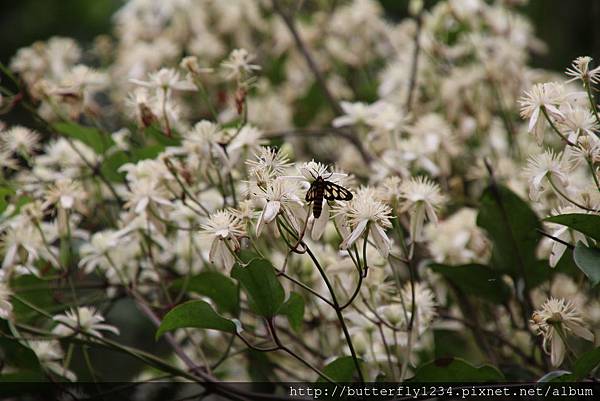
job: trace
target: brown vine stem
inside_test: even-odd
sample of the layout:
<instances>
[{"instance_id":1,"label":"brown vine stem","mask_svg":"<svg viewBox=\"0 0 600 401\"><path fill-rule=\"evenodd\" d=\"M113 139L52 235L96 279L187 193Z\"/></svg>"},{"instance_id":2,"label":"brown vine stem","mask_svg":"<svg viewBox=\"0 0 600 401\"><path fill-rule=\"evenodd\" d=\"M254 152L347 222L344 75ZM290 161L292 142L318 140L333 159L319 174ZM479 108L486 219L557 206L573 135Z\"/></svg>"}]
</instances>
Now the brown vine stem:
<instances>
[{"instance_id":1,"label":"brown vine stem","mask_svg":"<svg viewBox=\"0 0 600 401\"><path fill-rule=\"evenodd\" d=\"M412 105L416 84L418 68L418 60L420 52L420 37L422 26L422 17L420 12L415 18L416 24L415 34L414 39L414 46L412 59L410 79L405 108L408 114L412 108Z\"/></svg>"},{"instance_id":2,"label":"brown vine stem","mask_svg":"<svg viewBox=\"0 0 600 401\"><path fill-rule=\"evenodd\" d=\"M267 325L271 334L273 340L279 349L287 353L315 372L321 377L332 384L336 382L326 374L314 366L282 343L279 338L277 334L276 328L274 322L274 318L266 319Z\"/></svg>"},{"instance_id":3,"label":"brown vine stem","mask_svg":"<svg viewBox=\"0 0 600 401\"><path fill-rule=\"evenodd\" d=\"M297 136L298 137L317 137L329 135L332 136L337 136L349 142L359 153L361 157L366 164L370 164L372 162L373 158L366 150L360 140L350 132L341 128L329 127L320 128L296 128L287 130L266 132L264 137L271 138L280 138Z\"/></svg>"},{"instance_id":4,"label":"brown vine stem","mask_svg":"<svg viewBox=\"0 0 600 401\"><path fill-rule=\"evenodd\" d=\"M329 89L324 77L310 51L301 36L296 26L294 19L283 10L277 0L272 0L273 9L282 19L293 38L296 45L314 76L320 89L336 115L343 115L344 111ZM360 153L362 158L367 164L371 164L372 158L364 148L361 142L354 133L347 133L348 138Z\"/></svg>"}]
</instances>

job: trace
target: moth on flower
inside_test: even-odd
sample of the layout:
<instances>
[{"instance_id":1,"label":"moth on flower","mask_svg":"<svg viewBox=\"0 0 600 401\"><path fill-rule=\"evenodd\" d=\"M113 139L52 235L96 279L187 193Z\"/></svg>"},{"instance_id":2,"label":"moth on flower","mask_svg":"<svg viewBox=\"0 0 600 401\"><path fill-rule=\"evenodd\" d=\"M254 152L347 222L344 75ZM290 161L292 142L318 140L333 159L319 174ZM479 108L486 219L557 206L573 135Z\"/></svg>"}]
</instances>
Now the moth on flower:
<instances>
[{"instance_id":1,"label":"moth on flower","mask_svg":"<svg viewBox=\"0 0 600 401\"><path fill-rule=\"evenodd\" d=\"M325 230L329 218L330 212L329 201L346 201L351 200L353 196L351 192L337 183L342 178L348 175L336 172L329 172L328 167L321 163L313 161L304 163L298 167L301 176L281 176L286 178L302 180L310 184L307 192L305 196L305 201L313 204L313 226L311 236L314 240L319 239Z\"/></svg>"},{"instance_id":2,"label":"moth on flower","mask_svg":"<svg viewBox=\"0 0 600 401\"><path fill-rule=\"evenodd\" d=\"M317 219L320 217L322 209L323 199L330 201L338 200L349 201L354 197L350 191L343 187L325 179L321 175L315 178L305 197L306 202L314 202L313 207L313 216Z\"/></svg>"}]
</instances>

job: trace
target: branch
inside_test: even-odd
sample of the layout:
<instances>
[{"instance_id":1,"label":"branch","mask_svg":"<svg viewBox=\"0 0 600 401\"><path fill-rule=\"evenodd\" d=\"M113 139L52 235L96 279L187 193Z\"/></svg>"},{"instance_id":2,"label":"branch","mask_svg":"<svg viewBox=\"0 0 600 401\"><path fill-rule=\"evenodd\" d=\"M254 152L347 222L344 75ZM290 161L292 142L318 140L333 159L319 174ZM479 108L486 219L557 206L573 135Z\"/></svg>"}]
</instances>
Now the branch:
<instances>
[{"instance_id":1,"label":"branch","mask_svg":"<svg viewBox=\"0 0 600 401\"><path fill-rule=\"evenodd\" d=\"M420 13L415 17L416 23L416 27L414 39L414 47L412 59L411 72L405 108L407 113L411 110L412 106L413 96L416 85L416 81L418 68L418 61L420 50L420 36L422 25L422 17Z\"/></svg>"},{"instance_id":2,"label":"branch","mask_svg":"<svg viewBox=\"0 0 600 401\"><path fill-rule=\"evenodd\" d=\"M284 12L277 0L272 0L273 8L276 13L281 17L291 34L298 48L302 54L309 68L314 75L321 90L330 104L336 115L344 114L342 109L328 88L324 78L315 61L301 37L292 18Z\"/></svg>"},{"instance_id":3,"label":"branch","mask_svg":"<svg viewBox=\"0 0 600 401\"><path fill-rule=\"evenodd\" d=\"M287 130L266 132L265 135L268 138L280 138L294 136L318 137L321 136L337 136L350 142L360 154L362 159L366 164L370 164L374 158L367 152L362 143L357 137L350 132L344 129L332 127L324 127L322 128L295 128Z\"/></svg>"},{"instance_id":4,"label":"branch","mask_svg":"<svg viewBox=\"0 0 600 401\"><path fill-rule=\"evenodd\" d=\"M273 8L276 13L282 18L293 38L297 47L302 54L309 68L315 77L319 87L336 115L343 115L344 111L329 89L323 76L309 50L300 35L296 27L294 20L287 14L283 10L280 6L278 0L272 0ZM365 163L369 165L373 158L368 154L362 145L361 141L352 133L344 131L345 138L351 142L360 153Z\"/></svg>"}]
</instances>

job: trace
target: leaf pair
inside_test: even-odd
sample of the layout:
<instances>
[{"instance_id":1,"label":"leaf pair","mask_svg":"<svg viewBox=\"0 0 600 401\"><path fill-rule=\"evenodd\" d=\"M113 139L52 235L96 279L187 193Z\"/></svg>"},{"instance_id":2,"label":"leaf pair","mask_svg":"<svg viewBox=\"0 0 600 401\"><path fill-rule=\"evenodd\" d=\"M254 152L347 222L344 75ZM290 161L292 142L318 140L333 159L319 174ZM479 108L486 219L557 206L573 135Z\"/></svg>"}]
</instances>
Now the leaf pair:
<instances>
[{"instance_id":1,"label":"leaf pair","mask_svg":"<svg viewBox=\"0 0 600 401\"><path fill-rule=\"evenodd\" d=\"M237 280L246 292L250 309L256 314L266 318L271 318L277 315L285 315L294 331L299 331L302 324L304 312L304 301L298 293L291 293L286 302L285 297L285 291L276 277L274 268L269 261L259 258L252 258L245 255L248 262L247 266L243 267L239 265L234 266L231 276ZM165 315L156 334L156 339L166 332L180 328L189 327L211 329L232 333L236 333L236 326L233 321L222 316L215 312L211 305L204 301L199 300L187 302L177 306ZM235 315L239 314L239 298L236 286L232 280L216 272L205 272L191 278L188 284L188 289L199 293L212 299L220 310ZM176 288L184 284L178 282Z\"/></svg>"}]
</instances>

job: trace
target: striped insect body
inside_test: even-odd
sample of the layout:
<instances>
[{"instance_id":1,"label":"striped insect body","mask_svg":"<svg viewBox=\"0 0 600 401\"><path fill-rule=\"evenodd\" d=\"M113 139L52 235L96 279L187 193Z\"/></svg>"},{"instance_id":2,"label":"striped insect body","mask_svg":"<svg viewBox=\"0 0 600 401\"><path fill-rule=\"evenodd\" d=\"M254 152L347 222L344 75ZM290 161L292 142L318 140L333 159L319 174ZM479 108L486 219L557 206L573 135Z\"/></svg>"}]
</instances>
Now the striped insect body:
<instances>
[{"instance_id":1,"label":"striped insect body","mask_svg":"<svg viewBox=\"0 0 600 401\"><path fill-rule=\"evenodd\" d=\"M313 214L314 218L319 218L322 212L323 202L324 199L328 201L339 200L347 201L352 199L353 196L351 192L345 188L332 182L328 181L319 175L311 185L306 195L305 200L308 202L313 202Z\"/></svg>"}]
</instances>

